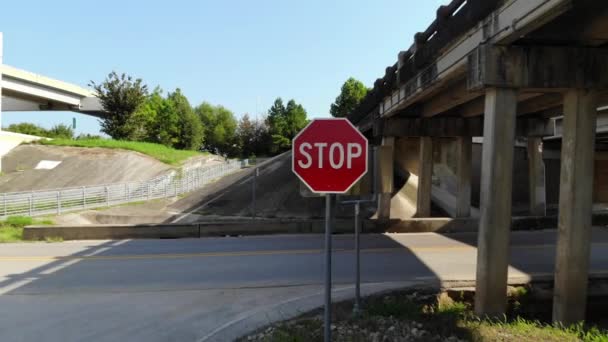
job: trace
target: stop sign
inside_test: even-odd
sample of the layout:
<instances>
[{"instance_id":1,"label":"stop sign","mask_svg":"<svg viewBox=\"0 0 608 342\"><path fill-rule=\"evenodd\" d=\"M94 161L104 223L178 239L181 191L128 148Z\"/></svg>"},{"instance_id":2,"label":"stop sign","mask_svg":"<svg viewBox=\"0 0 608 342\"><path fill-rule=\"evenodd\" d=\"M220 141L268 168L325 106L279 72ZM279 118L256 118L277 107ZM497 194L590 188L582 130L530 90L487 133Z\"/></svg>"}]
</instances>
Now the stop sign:
<instances>
[{"instance_id":1,"label":"stop sign","mask_svg":"<svg viewBox=\"0 0 608 342\"><path fill-rule=\"evenodd\" d=\"M346 118L335 118L333 119L315 119L310 123L292 140L292 171L315 193L331 193L338 194L345 193L367 172L368 150L368 141Z\"/></svg>"}]
</instances>

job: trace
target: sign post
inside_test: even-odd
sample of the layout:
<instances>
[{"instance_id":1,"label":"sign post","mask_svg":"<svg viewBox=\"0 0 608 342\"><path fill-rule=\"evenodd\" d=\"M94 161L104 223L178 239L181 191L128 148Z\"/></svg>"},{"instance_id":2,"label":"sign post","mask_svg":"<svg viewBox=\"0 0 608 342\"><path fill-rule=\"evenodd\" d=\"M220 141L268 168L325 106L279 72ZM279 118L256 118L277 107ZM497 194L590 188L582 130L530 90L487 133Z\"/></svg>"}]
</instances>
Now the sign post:
<instances>
[{"instance_id":1,"label":"sign post","mask_svg":"<svg viewBox=\"0 0 608 342\"><path fill-rule=\"evenodd\" d=\"M326 194L325 227L325 282L324 287L325 291L324 296L324 303L325 307L324 314L324 341L331 341L331 302L332 264L332 257L331 253L332 247L332 228L331 224L332 210L332 194Z\"/></svg>"},{"instance_id":2,"label":"sign post","mask_svg":"<svg viewBox=\"0 0 608 342\"><path fill-rule=\"evenodd\" d=\"M257 178L259 175L259 169L257 165L258 164L256 164L252 177L252 205L251 214L252 218L256 218L256 188Z\"/></svg>"},{"instance_id":3,"label":"sign post","mask_svg":"<svg viewBox=\"0 0 608 342\"><path fill-rule=\"evenodd\" d=\"M355 315L359 315L361 305L360 304L360 229L360 202L355 202L355 238L356 260L356 269L355 273L356 273L355 279L356 283L355 288L355 300L354 311Z\"/></svg>"},{"instance_id":4,"label":"sign post","mask_svg":"<svg viewBox=\"0 0 608 342\"><path fill-rule=\"evenodd\" d=\"M367 173L368 165L368 140L347 119L341 118L333 119L316 119L309 123L292 141L292 170L299 178L313 193L324 194L326 198L325 229L325 285L324 337L326 342L331 341L331 283L332 207L334 194L344 194Z\"/></svg>"}]
</instances>

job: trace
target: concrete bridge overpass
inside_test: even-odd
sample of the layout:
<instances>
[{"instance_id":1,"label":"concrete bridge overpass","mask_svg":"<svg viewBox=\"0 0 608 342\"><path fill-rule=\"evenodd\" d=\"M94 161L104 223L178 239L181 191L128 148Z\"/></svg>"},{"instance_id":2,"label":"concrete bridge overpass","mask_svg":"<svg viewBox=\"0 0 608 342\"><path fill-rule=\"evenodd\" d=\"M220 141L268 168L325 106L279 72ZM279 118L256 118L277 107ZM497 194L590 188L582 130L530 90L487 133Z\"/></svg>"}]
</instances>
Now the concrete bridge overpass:
<instances>
[{"instance_id":1,"label":"concrete bridge overpass","mask_svg":"<svg viewBox=\"0 0 608 342\"><path fill-rule=\"evenodd\" d=\"M92 91L75 85L19 69L3 64L3 35L0 31L0 93L2 100L0 104L0 111L72 111L99 117L103 116L103 110L98 99Z\"/></svg>"},{"instance_id":2,"label":"concrete bridge overpass","mask_svg":"<svg viewBox=\"0 0 608 342\"><path fill-rule=\"evenodd\" d=\"M594 187L594 160L599 155L594 147L597 127L598 151L605 148L605 108L599 116L597 110L608 103L608 2L592 0L454 0L449 5L440 7L435 20L426 30L415 35L413 45L399 54L396 62L385 69L384 76L376 81L372 90L348 117L380 148L378 180L382 194L379 201L378 216L382 220L390 217L394 167L406 169L415 177L415 215L425 217L431 214L434 150L443 149L442 140L451 139L450 155L455 175L454 216L471 216L473 148L473 138L482 143L479 194L480 207L476 311L484 316L504 314L513 187L522 181L513 177L515 147L517 142L527 147L527 173L531 215L546 215L547 195L544 158L548 153L543 147L556 149L561 161L559 176L559 238L556 263L554 321L569 323L584 319L590 244L591 217Z\"/></svg>"},{"instance_id":3,"label":"concrete bridge overpass","mask_svg":"<svg viewBox=\"0 0 608 342\"><path fill-rule=\"evenodd\" d=\"M72 111L99 117L103 116L103 110L100 105L99 100L92 91L64 82L5 65L0 65L0 72L2 79L2 110L14 112L25 111Z\"/></svg>"},{"instance_id":4,"label":"concrete bridge overpass","mask_svg":"<svg viewBox=\"0 0 608 342\"><path fill-rule=\"evenodd\" d=\"M103 116L104 112L99 100L92 91L75 85L19 69L3 64L3 35L0 31L0 154L0 158L12 149L25 141L37 140L36 137L2 131L2 112L39 111L71 111L99 117Z\"/></svg>"}]
</instances>

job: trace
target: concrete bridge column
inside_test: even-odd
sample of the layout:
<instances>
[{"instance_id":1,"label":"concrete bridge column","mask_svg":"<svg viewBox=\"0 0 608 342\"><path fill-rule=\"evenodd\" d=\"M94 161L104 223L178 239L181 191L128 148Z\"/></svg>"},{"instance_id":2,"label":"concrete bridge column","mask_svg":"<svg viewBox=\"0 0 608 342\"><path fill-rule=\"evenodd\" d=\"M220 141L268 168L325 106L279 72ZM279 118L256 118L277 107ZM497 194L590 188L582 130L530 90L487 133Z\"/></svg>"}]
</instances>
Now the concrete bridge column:
<instances>
[{"instance_id":1,"label":"concrete bridge column","mask_svg":"<svg viewBox=\"0 0 608 342\"><path fill-rule=\"evenodd\" d=\"M529 182L530 215L535 216L546 216L546 196L545 173L545 165L543 159L543 142L541 137L529 137L527 150L528 158Z\"/></svg>"},{"instance_id":2,"label":"concrete bridge column","mask_svg":"<svg viewBox=\"0 0 608 342\"><path fill-rule=\"evenodd\" d=\"M569 324L584 320L586 308L590 247L594 161L594 142L596 126L596 110L598 106L597 92L585 90L570 90L565 93L564 100L564 112L561 163L557 252L556 259L553 316L554 322Z\"/></svg>"},{"instance_id":3,"label":"concrete bridge column","mask_svg":"<svg viewBox=\"0 0 608 342\"><path fill-rule=\"evenodd\" d=\"M481 215L479 225L476 282L475 311L479 316L500 317L505 312L506 306L507 278L509 255L509 244L511 223L512 197L512 177L517 104L517 90L509 88L488 88L485 94L485 113L483 135L481 183L480 192Z\"/></svg>"},{"instance_id":4,"label":"concrete bridge column","mask_svg":"<svg viewBox=\"0 0 608 342\"><path fill-rule=\"evenodd\" d=\"M472 137L458 137L456 141L457 145L457 160L456 171L457 183L456 206L456 217L470 217L471 213L471 194L472 160Z\"/></svg>"},{"instance_id":5,"label":"concrete bridge column","mask_svg":"<svg viewBox=\"0 0 608 342\"><path fill-rule=\"evenodd\" d=\"M379 152L378 162L379 184L379 188L377 218L381 221L386 221L390 219L390 211L393 188L394 166L394 153L395 137L383 137L382 144L378 150Z\"/></svg>"},{"instance_id":6,"label":"concrete bridge column","mask_svg":"<svg viewBox=\"0 0 608 342\"><path fill-rule=\"evenodd\" d=\"M418 173L418 182L416 212L416 217L431 217L432 184L433 162L433 138L429 137L420 137L420 143Z\"/></svg>"},{"instance_id":7,"label":"concrete bridge column","mask_svg":"<svg viewBox=\"0 0 608 342\"><path fill-rule=\"evenodd\" d=\"M0 32L0 131L2 131L2 80L2 70L1 66L3 65L3 34L4 33ZM2 159L0 155L0 173L2 170Z\"/></svg>"}]
</instances>

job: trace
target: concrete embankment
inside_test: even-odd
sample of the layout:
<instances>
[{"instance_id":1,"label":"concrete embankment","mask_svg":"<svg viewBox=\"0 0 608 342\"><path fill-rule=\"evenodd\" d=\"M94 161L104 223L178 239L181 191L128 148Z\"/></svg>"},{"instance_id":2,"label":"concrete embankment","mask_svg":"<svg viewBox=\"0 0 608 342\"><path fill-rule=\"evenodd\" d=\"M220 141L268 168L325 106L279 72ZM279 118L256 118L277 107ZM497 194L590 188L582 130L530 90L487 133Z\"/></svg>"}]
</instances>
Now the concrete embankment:
<instances>
[{"instance_id":1,"label":"concrete embankment","mask_svg":"<svg viewBox=\"0 0 608 342\"><path fill-rule=\"evenodd\" d=\"M0 178L0 192L13 192L99 185L148 180L169 172L175 168L146 155L136 152L117 149L68 147L58 146L32 145L20 145L2 157L2 170L3 174ZM218 157L210 155L203 155L188 160L182 168L201 165L211 165L220 161Z\"/></svg>"}]
</instances>

